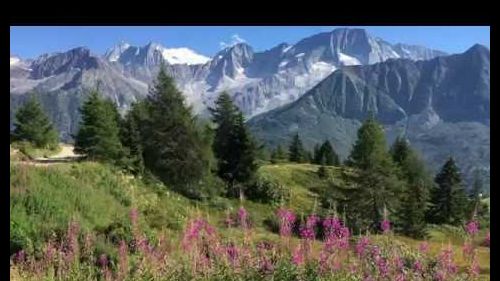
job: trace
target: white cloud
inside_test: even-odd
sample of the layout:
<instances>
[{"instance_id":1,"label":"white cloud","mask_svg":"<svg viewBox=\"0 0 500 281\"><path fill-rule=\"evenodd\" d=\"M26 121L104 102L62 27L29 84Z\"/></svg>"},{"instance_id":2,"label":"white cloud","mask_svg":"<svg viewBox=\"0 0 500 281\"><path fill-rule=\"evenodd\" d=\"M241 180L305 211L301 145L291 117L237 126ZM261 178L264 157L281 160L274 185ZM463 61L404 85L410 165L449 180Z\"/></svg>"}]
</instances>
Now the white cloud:
<instances>
[{"instance_id":1,"label":"white cloud","mask_svg":"<svg viewBox=\"0 0 500 281\"><path fill-rule=\"evenodd\" d=\"M229 43L223 42L223 41L219 43L221 48L222 49L233 46L239 43L243 43L247 41L246 40L242 38L237 34L233 34L231 37L231 42Z\"/></svg>"}]
</instances>

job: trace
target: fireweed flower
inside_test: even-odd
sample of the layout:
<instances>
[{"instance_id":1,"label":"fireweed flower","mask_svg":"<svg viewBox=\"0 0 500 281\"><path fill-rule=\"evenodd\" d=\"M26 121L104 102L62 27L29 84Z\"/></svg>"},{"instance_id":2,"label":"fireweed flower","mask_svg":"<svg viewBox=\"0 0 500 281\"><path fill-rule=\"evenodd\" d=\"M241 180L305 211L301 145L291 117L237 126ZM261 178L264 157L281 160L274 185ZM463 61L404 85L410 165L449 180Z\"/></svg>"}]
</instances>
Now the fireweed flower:
<instances>
[{"instance_id":1,"label":"fireweed flower","mask_svg":"<svg viewBox=\"0 0 500 281\"><path fill-rule=\"evenodd\" d=\"M15 254L13 259L16 264L21 264L25 262L26 258L26 254L24 250L21 250L19 251Z\"/></svg>"},{"instance_id":2,"label":"fireweed flower","mask_svg":"<svg viewBox=\"0 0 500 281\"><path fill-rule=\"evenodd\" d=\"M365 236L360 239L359 240L356 245L355 248L356 254L357 252L358 257L363 257L370 242L368 237Z\"/></svg>"},{"instance_id":3,"label":"fireweed flower","mask_svg":"<svg viewBox=\"0 0 500 281\"><path fill-rule=\"evenodd\" d=\"M421 261L420 260L416 260L413 265L413 269L416 273L421 274L423 273L423 265Z\"/></svg>"},{"instance_id":4,"label":"fireweed flower","mask_svg":"<svg viewBox=\"0 0 500 281\"><path fill-rule=\"evenodd\" d=\"M466 258L471 258L473 254L474 250L472 243L466 242L464 242L462 249L463 256Z\"/></svg>"},{"instance_id":5,"label":"fireweed flower","mask_svg":"<svg viewBox=\"0 0 500 281\"><path fill-rule=\"evenodd\" d=\"M438 271L436 272L434 277L436 281L442 281L446 280L446 274L442 271Z\"/></svg>"},{"instance_id":6,"label":"fireweed flower","mask_svg":"<svg viewBox=\"0 0 500 281\"><path fill-rule=\"evenodd\" d=\"M119 245L118 254L118 280L124 280L128 273L128 248L124 240L121 240Z\"/></svg>"},{"instance_id":7,"label":"fireweed flower","mask_svg":"<svg viewBox=\"0 0 500 281\"><path fill-rule=\"evenodd\" d=\"M403 271L404 267L404 265L403 261L399 255L396 255L393 260L395 268L400 271Z\"/></svg>"},{"instance_id":8,"label":"fireweed flower","mask_svg":"<svg viewBox=\"0 0 500 281\"><path fill-rule=\"evenodd\" d=\"M422 254L426 254L427 253L429 249L429 245L428 242L425 241L419 244L419 250Z\"/></svg>"},{"instance_id":9,"label":"fireweed flower","mask_svg":"<svg viewBox=\"0 0 500 281\"><path fill-rule=\"evenodd\" d=\"M238 249L235 245L231 243L231 244L226 247L226 254L228 259L232 265L233 266L235 266L236 263L238 258Z\"/></svg>"},{"instance_id":10,"label":"fireweed flower","mask_svg":"<svg viewBox=\"0 0 500 281\"><path fill-rule=\"evenodd\" d=\"M292 257L292 263L293 263L298 266L302 264L303 264L304 260L304 254L302 249L299 244L293 252Z\"/></svg>"},{"instance_id":11,"label":"fireweed flower","mask_svg":"<svg viewBox=\"0 0 500 281\"><path fill-rule=\"evenodd\" d=\"M488 231L485 238L484 244L488 247L490 247L490 231Z\"/></svg>"},{"instance_id":12,"label":"fireweed flower","mask_svg":"<svg viewBox=\"0 0 500 281\"><path fill-rule=\"evenodd\" d=\"M438 258L438 265L441 269L445 271L445 273L454 274L457 272L457 267L453 261L453 251L450 244L449 246L441 252Z\"/></svg>"},{"instance_id":13,"label":"fireweed flower","mask_svg":"<svg viewBox=\"0 0 500 281\"><path fill-rule=\"evenodd\" d=\"M480 269L479 264L477 259L477 255L474 253L471 264L468 270L469 276L472 278L477 278L480 272Z\"/></svg>"},{"instance_id":14,"label":"fireweed flower","mask_svg":"<svg viewBox=\"0 0 500 281\"><path fill-rule=\"evenodd\" d=\"M465 228L468 235L473 236L479 231L479 223L477 221L473 220L472 220L467 223Z\"/></svg>"},{"instance_id":15,"label":"fireweed flower","mask_svg":"<svg viewBox=\"0 0 500 281\"><path fill-rule=\"evenodd\" d=\"M112 274L109 268L109 262L107 256L104 254L103 254L99 257L98 262L98 263L101 269L101 273L103 277L104 280L111 280L112 278Z\"/></svg>"},{"instance_id":16,"label":"fireweed flower","mask_svg":"<svg viewBox=\"0 0 500 281\"><path fill-rule=\"evenodd\" d=\"M56 251L56 250L55 246L54 246L52 241L48 241L48 242L45 247L44 254L44 259L46 262L50 262L54 258Z\"/></svg>"},{"instance_id":17,"label":"fireweed flower","mask_svg":"<svg viewBox=\"0 0 500 281\"><path fill-rule=\"evenodd\" d=\"M390 230L390 221L386 219L384 219L381 223L381 228L384 234L387 234Z\"/></svg>"},{"instance_id":18,"label":"fireweed flower","mask_svg":"<svg viewBox=\"0 0 500 281\"><path fill-rule=\"evenodd\" d=\"M315 227L320 220L318 216L314 214L313 214L309 216L306 221L306 227L312 229Z\"/></svg>"},{"instance_id":19,"label":"fireweed flower","mask_svg":"<svg viewBox=\"0 0 500 281\"><path fill-rule=\"evenodd\" d=\"M374 246L372 250L372 257L375 262L376 265L379 272L379 274L381 277L385 277L388 275L389 269L389 264L388 264L386 259L382 257L380 248L378 246Z\"/></svg>"},{"instance_id":20,"label":"fireweed flower","mask_svg":"<svg viewBox=\"0 0 500 281\"><path fill-rule=\"evenodd\" d=\"M407 280L404 273L400 273L396 276L395 281L405 281Z\"/></svg>"},{"instance_id":21,"label":"fireweed flower","mask_svg":"<svg viewBox=\"0 0 500 281\"><path fill-rule=\"evenodd\" d=\"M291 235L292 231L293 223L295 222L295 218L296 218L293 212L289 210L281 208L277 211L277 213L279 221L280 231L280 235L284 237L288 237Z\"/></svg>"},{"instance_id":22,"label":"fireweed flower","mask_svg":"<svg viewBox=\"0 0 500 281\"><path fill-rule=\"evenodd\" d=\"M315 236L315 234L314 229L309 228L306 226L302 226L300 229L300 236L304 239L309 241L310 240L314 240Z\"/></svg>"},{"instance_id":23,"label":"fireweed flower","mask_svg":"<svg viewBox=\"0 0 500 281\"><path fill-rule=\"evenodd\" d=\"M66 235L66 250L64 253L64 259L66 263L69 263L74 262L78 254L79 248L78 242L79 226L78 222L73 221L69 223Z\"/></svg>"},{"instance_id":24,"label":"fireweed flower","mask_svg":"<svg viewBox=\"0 0 500 281\"><path fill-rule=\"evenodd\" d=\"M240 207L240 208L238 211L238 217L239 223L242 228L246 230L248 227L248 213L244 207Z\"/></svg>"}]
</instances>

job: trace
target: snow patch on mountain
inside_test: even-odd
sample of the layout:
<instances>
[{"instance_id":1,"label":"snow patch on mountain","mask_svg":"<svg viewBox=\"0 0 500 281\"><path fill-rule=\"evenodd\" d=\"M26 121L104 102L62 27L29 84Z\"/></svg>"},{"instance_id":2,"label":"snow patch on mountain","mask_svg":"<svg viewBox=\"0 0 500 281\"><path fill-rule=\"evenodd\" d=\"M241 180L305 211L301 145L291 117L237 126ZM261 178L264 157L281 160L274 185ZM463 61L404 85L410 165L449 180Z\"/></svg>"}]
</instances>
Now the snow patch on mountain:
<instances>
[{"instance_id":1,"label":"snow patch on mountain","mask_svg":"<svg viewBox=\"0 0 500 281\"><path fill-rule=\"evenodd\" d=\"M346 66L351 65L361 65L360 61L359 60L355 58L340 52L339 51L338 56L339 60L341 64Z\"/></svg>"},{"instance_id":2,"label":"snow patch on mountain","mask_svg":"<svg viewBox=\"0 0 500 281\"><path fill-rule=\"evenodd\" d=\"M173 64L187 64L189 65L204 64L211 60L210 58L206 57L195 52L190 49L186 48L164 48L162 51L162 56L168 63Z\"/></svg>"},{"instance_id":3,"label":"snow patch on mountain","mask_svg":"<svg viewBox=\"0 0 500 281\"><path fill-rule=\"evenodd\" d=\"M20 59L16 57L10 57L10 66L12 66L18 64L20 61Z\"/></svg>"}]
</instances>

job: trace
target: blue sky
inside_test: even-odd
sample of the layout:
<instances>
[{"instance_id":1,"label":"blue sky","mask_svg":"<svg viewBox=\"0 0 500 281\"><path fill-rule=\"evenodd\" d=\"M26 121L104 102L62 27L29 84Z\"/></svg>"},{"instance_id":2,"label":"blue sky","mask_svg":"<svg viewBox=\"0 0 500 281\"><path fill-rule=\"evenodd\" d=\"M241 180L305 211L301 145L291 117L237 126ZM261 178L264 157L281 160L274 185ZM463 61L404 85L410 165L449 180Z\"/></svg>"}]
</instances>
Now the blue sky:
<instances>
[{"instance_id":1,"label":"blue sky","mask_svg":"<svg viewBox=\"0 0 500 281\"><path fill-rule=\"evenodd\" d=\"M230 44L235 41L244 41L250 44L256 51L266 50L280 43L285 42L292 44L303 38L321 32L330 31L337 27L331 26L276 26L272 27L260 26L249 27L233 26L216 27L212 26L194 27L131 27L122 26L118 27L10 27L10 41L11 53L24 58L34 58L44 53L48 53L67 50L74 47L85 46L89 48L96 54L102 54L109 48L123 40L133 45L144 45L151 41L160 43L167 47L188 47L205 56L212 56L226 44ZM456 27L448 27L444 26L434 27L402 26L396 27L361 26L374 36L379 37L391 43L404 43L421 45L451 53L463 52L475 43L480 43L490 48L490 28L477 26L473 27L460 26Z\"/></svg>"}]
</instances>

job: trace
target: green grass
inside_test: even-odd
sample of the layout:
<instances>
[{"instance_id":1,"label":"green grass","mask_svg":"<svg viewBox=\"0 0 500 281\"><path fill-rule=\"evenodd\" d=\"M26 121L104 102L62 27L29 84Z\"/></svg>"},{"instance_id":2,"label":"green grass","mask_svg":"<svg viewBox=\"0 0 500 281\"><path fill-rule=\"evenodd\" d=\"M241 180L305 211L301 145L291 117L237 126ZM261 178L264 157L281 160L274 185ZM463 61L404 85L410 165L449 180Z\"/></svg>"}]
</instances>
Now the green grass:
<instances>
[{"instance_id":1,"label":"green grass","mask_svg":"<svg viewBox=\"0 0 500 281\"><path fill-rule=\"evenodd\" d=\"M115 168L101 163L86 162L38 167L11 162L10 173L10 195L11 253L22 247L29 251L37 249L51 236L58 235L65 231L71 218L78 220L84 232L91 231L97 235L97 243L102 251L108 251L113 254L112 245L116 240L130 236L130 224L128 216L132 207L138 208L141 214L140 221L142 231L149 235L165 234L172 239L178 238L182 233L183 226L188 218L198 215L204 216L221 231L220 235L227 239L243 240L243 233L238 229L230 229L222 227L227 212L236 213L241 204L247 209L252 225L252 237L254 241L263 239L278 240L279 236L269 231L265 221L273 216L277 206L273 205L219 197L206 202L190 200L161 185L146 184L142 180L123 174ZM291 200L288 207L292 208L299 216L308 214L315 209L321 211L318 197L320 193L328 189L328 182L319 178L316 172L319 166L308 164L283 164L263 165L259 170L259 174L271 180L279 182L291 191ZM428 231L431 250L437 252L449 242L453 245L456 255L460 259L463 236L457 228L431 226ZM482 273L489 274L489 248L480 247L479 254ZM342 185L342 173L350 171L337 167L328 167L332 181ZM400 236L393 236L398 241L404 242L412 247L417 247L420 241ZM484 237L484 233L480 233L477 243Z\"/></svg>"},{"instance_id":2,"label":"green grass","mask_svg":"<svg viewBox=\"0 0 500 281\"><path fill-rule=\"evenodd\" d=\"M56 154L62 150L61 146L59 145L55 147L51 148L40 148L34 147L31 143L27 142L15 142L11 144L12 149L13 148L18 149L21 153L30 158L46 157L50 157L52 155Z\"/></svg>"},{"instance_id":3,"label":"green grass","mask_svg":"<svg viewBox=\"0 0 500 281\"><path fill-rule=\"evenodd\" d=\"M284 163L282 164L273 164L262 166L259 171L261 175L283 184L286 187L291 191L291 200L288 206L299 214L309 214L316 208L317 212L320 207L320 194L326 190L327 190L330 184L327 180L320 179L316 172L320 166L312 164L300 164ZM347 170L346 168L334 167L326 167L331 181L336 184L343 184L342 173L343 171Z\"/></svg>"}]
</instances>

